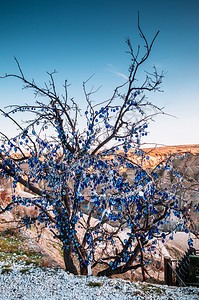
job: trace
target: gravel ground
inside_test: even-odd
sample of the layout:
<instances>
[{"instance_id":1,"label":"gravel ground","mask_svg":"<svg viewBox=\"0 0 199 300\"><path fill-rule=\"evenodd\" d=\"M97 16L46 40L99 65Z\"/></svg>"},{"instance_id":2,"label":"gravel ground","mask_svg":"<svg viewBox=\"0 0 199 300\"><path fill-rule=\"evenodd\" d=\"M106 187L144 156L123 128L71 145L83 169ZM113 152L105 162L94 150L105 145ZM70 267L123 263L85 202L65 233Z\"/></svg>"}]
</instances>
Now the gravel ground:
<instances>
[{"instance_id":1,"label":"gravel ground","mask_svg":"<svg viewBox=\"0 0 199 300\"><path fill-rule=\"evenodd\" d=\"M193 287L185 288L167 287L169 286L138 283L133 283L119 279L111 279L104 277L96 277L76 276L69 274L62 270L58 270L48 269L44 270L40 268L35 268L24 274L19 271L14 271L7 274L0 274L0 300L12 300L16 299L37 300L51 299L56 300L68 299L89 300L102 299L106 300L127 299L171 299L179 300L188 299L199 299L199 289Z\"/></svg>"}]
</instances>

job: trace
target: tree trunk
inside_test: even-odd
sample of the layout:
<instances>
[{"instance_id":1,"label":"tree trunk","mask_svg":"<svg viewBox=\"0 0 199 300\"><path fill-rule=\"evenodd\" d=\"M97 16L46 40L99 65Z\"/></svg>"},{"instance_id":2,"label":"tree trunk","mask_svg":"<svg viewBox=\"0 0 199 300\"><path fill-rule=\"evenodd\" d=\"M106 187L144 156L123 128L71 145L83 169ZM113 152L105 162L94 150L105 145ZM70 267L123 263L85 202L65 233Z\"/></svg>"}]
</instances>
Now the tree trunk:
<instances>
[{"instance_id":1,"label":"tree trunk","mask_svg":"<svg viewBox=\"0 0 199 300\"><path fill-rule=\"evenodd\" d=\"M146 277L144 264L144 260L142 248L142 244L141 240L137 239L138 241L138 242L140 249L141 260L142 268L141 266L142 272L143 281L146 281Z\"/></svg>"},{"instance_id":2,"label":"tree trunk","mask_svg":"<svg viewBox=\"0 0 199 300\"><path fill-rule=\"evenodd\" d=\"M69 246L69 249L64 249L63 253L64 255L64 261L66 269L66 271L68 271L73 274L76 275L78 275L78 272L76 267L73 261L73 259L71 255L71 249Z\"/></svg>"},{"instance_id":3,"label":"tree trunk","mask_svg":"<svg viewBox=\"0 0 199 300\"><path fill-rule=\"evenodd\" d=\"M83 275L88 275L88 270L87 266L85 262L87 254L85 248L83 247L82 246L79 241L77 234L74 234L75 239L79 246L76 246L75 249L79 259L80 269L80 274Z\"/></svg>"},{"instance_id":4,"label":"tree trunk","mask_svg":"<svg viewBox=\"0 0 199 300\"><path fill-rule=\"evenodd\" d=\"M87 265L86 267L85 264L81 265L80 263L80 274L83 275L88 275Z\"/></svg>"}]
</instances>

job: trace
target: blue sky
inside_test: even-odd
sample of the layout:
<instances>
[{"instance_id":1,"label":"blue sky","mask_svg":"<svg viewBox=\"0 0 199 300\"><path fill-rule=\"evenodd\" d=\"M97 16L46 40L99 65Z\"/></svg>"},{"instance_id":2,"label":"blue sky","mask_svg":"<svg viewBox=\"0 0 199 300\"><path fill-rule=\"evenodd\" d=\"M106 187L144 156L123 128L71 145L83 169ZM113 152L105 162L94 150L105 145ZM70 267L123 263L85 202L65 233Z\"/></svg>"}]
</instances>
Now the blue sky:
<instances>
[{"instance_id":1,"label":"blue sky","mask_svg":"<svg viewBox=\"0 0 199 300\"><path fill-rule=\"evenodd\" d=\"M18 72L13 58L14 54L18 59L27 78L35 78L37 83L41 84L48 79L45 71L57 70L56 80L60 90L65 77L71 85L69 89L70 97L74 96L77 102L84 108L85 102L82 90L82 82L95 73L92 83L97 87L103 85L96 97L96 101L110 97L113 88L124 81L124 76L128 75L129 58L126 52L125 37L130 36L133 45L137 46L139 39L137 27L137 11L140 10L140 21L143 31L150 40L159 29L160 33L156 41L151 55L144 69L150 70L154 64L161 70L167 71L162 88L165 93L154 93L147 95L152 102L161 107L165 107L165 111L177 118L162 116L158 117L155 123L151 124L148 142L170 145L199 143L199 45L199 20L198 16L199 6L199 0L168 0L160 1L108 0L86 0L82 1L74 0L69 1L60 0L54 1L48 0L22 1L0 1L0 74ZM30 91L22 91L19 82L12 80L0 80L0 106L3 107L8 104L16 104L33 101ZM1 120L0 122L1 127L5 126Z\"/></svg>"}]
</instances>

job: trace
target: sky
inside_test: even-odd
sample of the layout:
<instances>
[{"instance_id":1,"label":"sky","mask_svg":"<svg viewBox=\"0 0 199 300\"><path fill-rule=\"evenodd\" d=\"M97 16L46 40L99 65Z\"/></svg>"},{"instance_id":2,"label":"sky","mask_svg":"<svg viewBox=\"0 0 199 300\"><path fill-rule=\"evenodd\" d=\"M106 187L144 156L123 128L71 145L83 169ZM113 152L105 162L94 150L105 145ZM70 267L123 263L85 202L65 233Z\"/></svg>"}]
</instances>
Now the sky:
<instances>
[{"instance_id":1,"label":"sky","mask_svg":"<svg viewBox=\"0 0 199 300\"><path fill-rule=\"evenodd\" d=\"M85 104L82 83L95 73L90 84L96 87L103 86L93 100L98 101L108 99L116 86L124 82L128 72L130 60L125 42L126 37L130 37L134 48L141 43L138 32L137 23L137 12L140 11L140 24L149 42L158 30L160 31L149 58L145 65L144 70L151 71L154 64L159 71L163 70L166 74L161 88L165 92L147 94L148 99L154 104L164 108L165 112L173 116L160 115L149 126L150 133L145 142L163 145L199 144L199 33L199 20L198 16L199 6L199 0L149 0L142 0L138 1L130 0L55 0L37 0L33 1L15 0L6 1L0 0L0 75L18 72L13 56L17 57L25 75L30 79L34 78L37 84L41 85L48 80L46 71L51 72L57 69L56 80L60 92L65 78L71 84L69 88L69 95L75 99L84 110ZM21 83L13 79L0 79L0 108L13 104L33 103L34 98L31 92L22 90ZM0 116L1 131L12 130ZM139 74L142 79L143 74Z\"/></svg>"}]
</instances>

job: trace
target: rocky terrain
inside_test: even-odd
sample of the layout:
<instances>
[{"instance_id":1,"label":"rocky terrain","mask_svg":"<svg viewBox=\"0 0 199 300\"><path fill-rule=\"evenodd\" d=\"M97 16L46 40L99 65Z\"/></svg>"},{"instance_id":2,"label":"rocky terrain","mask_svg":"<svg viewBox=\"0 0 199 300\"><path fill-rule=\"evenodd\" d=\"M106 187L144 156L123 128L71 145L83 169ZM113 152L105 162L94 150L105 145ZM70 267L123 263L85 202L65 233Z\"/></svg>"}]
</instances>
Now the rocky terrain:
<instances>
[{"instance_id":1,"label":"rocky terrain","mask_svg":"<svg viewBox=\"0 0 199 300\"><path fill-rule=\"evenodd\" d=\"M17 272L21 274L25 274L36 267L48 267L56 269L64 269L64 264L61 246L58 240L54 239L49 229L44 229L37 226L30 229L22 229L13 233L12 228L16 220L20 215L23 216L27 214L35 214L35 211L30 208L18 207L16 210L0 215L0 238L1 260L0 269L2 274L9 276L7 280L10 280L12 272ZM189 145L187 146L182 146L164 147L152 149L144 149L150 157L150 164L147 168L151 168L156 164L163 160L169 155L174 154L179 154L172 162L175 167L183 177L183 182L187 189L187 200L191 210L194 205L199 203L198 193L195 188L199 182L199 145ZM192 234L187 234L183 232L178 232L174 234L172 241L168 235L164 244L157 240L155 252L151 256L151 263L148 268L149 279L161 283L164 279L164 267L163 262L164 256L169 256L173 259L179 259L187 248L188 246L187 240L192 236L195 248L199 250L199 241L197 237ZM7 201L9 197L9 191L11 191L11 182L1 182L0 193L0 204ZM128 280L135 281L141 279L141 274L138 269L135 273L128 272L119 277ZM192 218L196 225L199 223L198 213L192 213ZM21 186L18 186L18 191L21 196L26 195L27 191L23 190ZM168 172L166 176L169 181L172 182L172 174ZM133 299L123 295L121 299ZM166 296L163 292L164 297L161 299L170 299ZM145 297L141 299L154 299ZM1 284L0 282L0 288L4 288ZM59 299L53 297L48 299ZM147 296L141 293L140 296ZM97 299L106 299L104 298L94 298ZM175 217L172 222L175 223ZM16 299L12 297L8 299ZM128 170L126 170L127 174L128 177ZM194 297L192 299L198 299ZM65 299L71 299L66 297ZM95 270L93 274L95 275Z\"/></svg>"},{"instance_id":2,"label":"rocky terrain","mask_svg":"<svg viewBox=\"0 0 199 300\"><path fill-rule=\"evenodd\" d=\"M199 145L197 144L195 145L182 145L172 146L158 147L148 148L144 148L145 154L149 156L150 157L149 164L150 167L154 167L156 165L167 157L174 154L181 156L185 155L183 154L189 155L187 154L198 155L199 153Z\"/></svg>"},{"instance_id":3,"label":"rocky terrain","mask_svg":"<svg viewBox=\"0 0 199 300\"><path fill-rule=\"evenodd\" d=\"M174 183L174 175L173 171L176 170L179 174L183 180L182 183L184 187L183 195L181 195L180 205L183 207L185 206L191 217L190 222L192 222L193 228L196 234L199 232L199 214L195 209L199 204L199 145L184 145L180 146L159 147L151 148L146 148L142 150L145 152L145 156L150 158L143 160L143 165L149 172L166 160L171 156L171 165L173 170L165 170L163 167L159 169L158 174L159 179L162 183L167 182L168 186ZM168 226L165 225L165 230L169 230L173 228L177 220L175 217L171 216ZM132 175L132 170L128 168L123 170L124 175L131 179ZM140 163L140 157L137 158L132 150L128 155L131 160L136 160Z\"/></svg>"}]
</instances>

